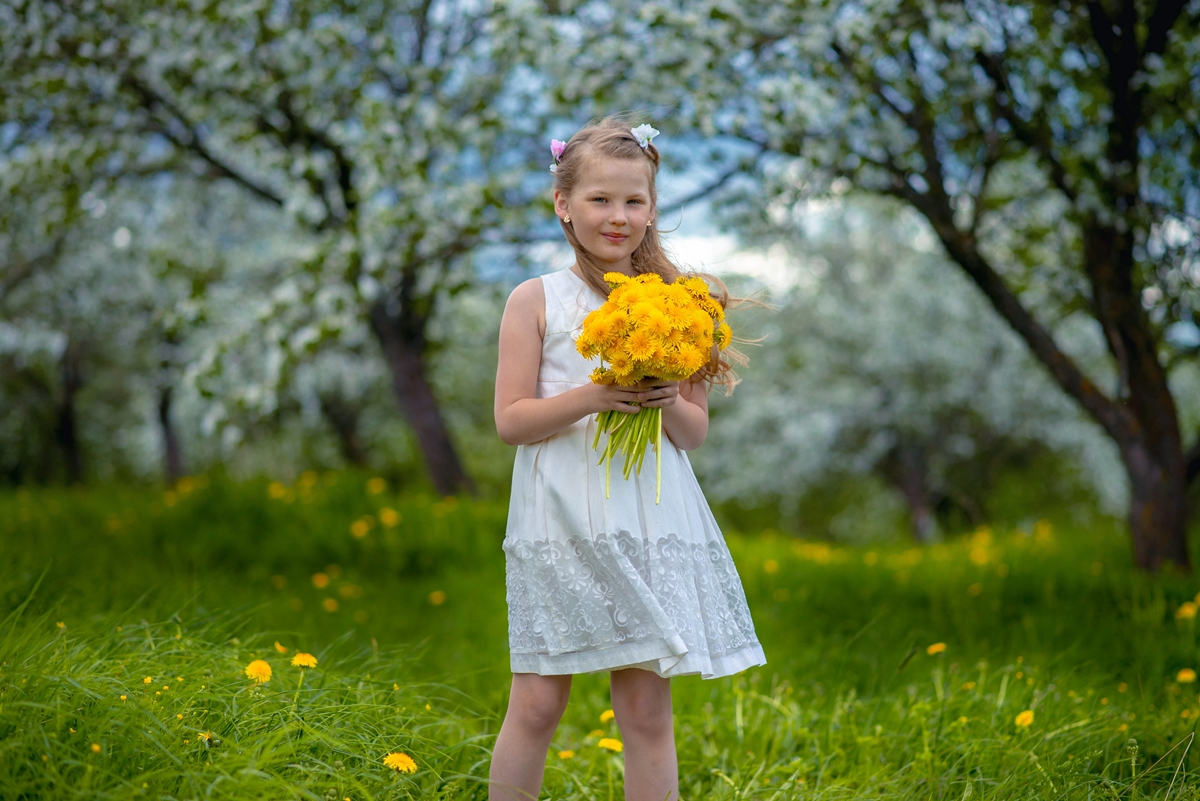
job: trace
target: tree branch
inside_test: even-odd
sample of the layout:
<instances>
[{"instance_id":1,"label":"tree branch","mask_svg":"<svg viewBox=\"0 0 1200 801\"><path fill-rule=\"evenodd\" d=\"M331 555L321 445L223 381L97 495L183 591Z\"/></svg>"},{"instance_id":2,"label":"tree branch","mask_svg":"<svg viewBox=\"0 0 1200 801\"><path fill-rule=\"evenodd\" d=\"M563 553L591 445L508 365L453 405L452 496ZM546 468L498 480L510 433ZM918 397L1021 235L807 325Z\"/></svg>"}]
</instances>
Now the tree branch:
<instances>
[{"instance_id":1,"label":"tree branch","mask_svg":"<svg viewBox=\"0 0 1200 801\"><path fill-rule=\"evenodd\" d=\"M1031 121L1024 121L1016 111L1013 90L1001 60L994 55L977 51L976 60L996 86L998 91L994 107L1011 127L1018 138L1032 148L1047 168L1053 185L1074 204L1079 193L1068 183L1066 168L1053 152L1053 138L1044 109L1038 108ZM1003 101L999 93L1003 93Z\"/></svg>"},{"instance_id":2,"label":"tree branch","mask_svg":"<svg viewBox=\"0 0 1200 801\"><path fill-rule=\"evenodd\" d=\"M57 260L62 251L66 238L66 234L59 234L49 246L33 257L19 261L14 264L11 263L0 281L0 301L2 301L13 291L36 273L38 269Z\"/></svg>"},{"instance_id":3,"label":"tree branch","mask_svg":"<svg viewBox=\"0 0 1200 801\"><path fill-rule=\"evenodd\" d=\"M121 79L123 84L141 98L142 104L153 115L157 108L163 110L186 131L187 137L180 137L173 132L168 124L157 124L153 129L180 148L194 153L213 168L218 174L239 184L260 198L278 206L283 206L283 199L272 191L218 158L209 148L200 135L195 124L171 101L134 75L128 74Z\"/></svg>"}]
</instances>

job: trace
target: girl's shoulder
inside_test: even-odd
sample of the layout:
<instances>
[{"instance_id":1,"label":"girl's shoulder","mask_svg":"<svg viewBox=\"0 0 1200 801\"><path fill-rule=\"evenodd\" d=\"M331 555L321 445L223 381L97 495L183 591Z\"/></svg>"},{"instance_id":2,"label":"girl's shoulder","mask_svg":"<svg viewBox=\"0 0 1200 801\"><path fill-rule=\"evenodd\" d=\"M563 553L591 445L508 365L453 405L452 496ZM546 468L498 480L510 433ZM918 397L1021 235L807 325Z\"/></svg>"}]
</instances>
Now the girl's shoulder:
<instances>
[{"instance_id":1,"label":"girl's shoulder","mask_svg":"<svg viewBox=\"0 0 1200 801\"><path fill-rule=\"evenodd\" d=\"M535 324L539 336L543 336L545 329L545 291L543 283L539 276L525 281L515 287L510 294L505 306L504 317L513 320L516 325L525 325L524 321Z\"/></svg>"}]
</instances>

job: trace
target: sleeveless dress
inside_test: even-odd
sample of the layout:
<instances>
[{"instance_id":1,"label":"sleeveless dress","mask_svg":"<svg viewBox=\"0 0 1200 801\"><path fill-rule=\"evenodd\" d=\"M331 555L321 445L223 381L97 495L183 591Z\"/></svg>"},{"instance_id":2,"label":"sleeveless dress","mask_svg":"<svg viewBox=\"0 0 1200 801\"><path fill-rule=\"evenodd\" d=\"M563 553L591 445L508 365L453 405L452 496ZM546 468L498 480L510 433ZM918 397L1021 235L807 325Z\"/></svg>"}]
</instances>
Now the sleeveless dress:
<instances>
[{"instance_id":1,"label":"sleeveless dress","mask_svg":"<svg viewBox=\"0 0 1200 801\"><path fill-rule=\"evenodd\" d=\"M595 448L596 415L590 415L541 441L517 447L504 549L512 671L548 675L584 673L632 667L650 670L665 678L699 673L704 679L726 676L765 662L735 565L686 456L663 435L661 500L656 504L653 444L649 448L641 473L622 478L620 454L611 470L610 497L605 498L605 475ZM569 269L543 276L546 324L536 397L551 397L587 382L599 359L585 360L574 346L586 315L605 300Z\"/></svg>"}]
</instances>

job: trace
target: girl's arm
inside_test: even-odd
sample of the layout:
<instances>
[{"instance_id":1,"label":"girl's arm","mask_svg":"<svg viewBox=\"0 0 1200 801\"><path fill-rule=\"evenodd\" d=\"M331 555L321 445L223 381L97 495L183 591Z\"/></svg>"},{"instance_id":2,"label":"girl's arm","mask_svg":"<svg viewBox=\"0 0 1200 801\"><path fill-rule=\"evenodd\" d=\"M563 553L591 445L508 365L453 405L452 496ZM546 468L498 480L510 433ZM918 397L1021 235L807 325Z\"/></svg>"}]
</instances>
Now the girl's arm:
<instances>
[{"instance_id":1,"label":"girl's arm","mask_svg":"<svg viewBox=\"0 0 1200 801\"><path fill-rule=\"evenodd\" d=\"M704 381L685 380L677 384L678 389L677 398L664 397L662 404L663 410L662 424L664 433L678 449L686 451L694 450L704 443L707 435L708 420L707 385ZM652 402L643 405L661 405L658 403Z\"/></svg>"},{"instance_id":2,"label":"girl's arm","mask_svg":"<svg viewBox=\"0 0 1200 801\"><path fill-rule=\"evenodd\" d=\"M545 326L544 310L545 302L543 285L540 279L531 279L518 286L509 297L500 326L499 351L494 410L497 431L502 441L510 445L527 444L545 439L590 414L610 409L634 414L639 408L630 404L642 395L648 400L665 398L665 392L606 386L589 383L549 398L537 399L536 392Z\"/></svg>"}]
</instances>

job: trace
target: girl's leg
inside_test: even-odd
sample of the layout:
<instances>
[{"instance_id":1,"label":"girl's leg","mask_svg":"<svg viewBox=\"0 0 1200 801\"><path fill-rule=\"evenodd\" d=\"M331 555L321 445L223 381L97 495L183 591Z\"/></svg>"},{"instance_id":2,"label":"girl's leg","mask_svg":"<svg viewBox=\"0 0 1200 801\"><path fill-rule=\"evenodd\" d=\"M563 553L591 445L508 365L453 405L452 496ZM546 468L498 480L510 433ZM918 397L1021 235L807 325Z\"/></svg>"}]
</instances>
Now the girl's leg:
<instances>
[{"instance_id":1,"label":"girl's leg","mask_svg":"<svg viewBox=\"0 0 1200 801\"><path fill-rule=\"evenodd\" d=\"M674 739L670 689L670 680L642 669L626 669L611 672L611 695L614 713L624 741L625 777L625 794L627 801L678 801L678 770Z\"/></svg>"},{"instance_id":2,"label":"girl's leg","mask_svg":"<svg viewBox=\"0 0 1200 801\"><path fill-rule=\"evenodd\" d=\"M508 708L494 748L489 777L489 801L536 801L541 787L549 745L569 698L572 676L543 676L527 673L515 673L513 679Z\"/></svg>"}]
</instances>

